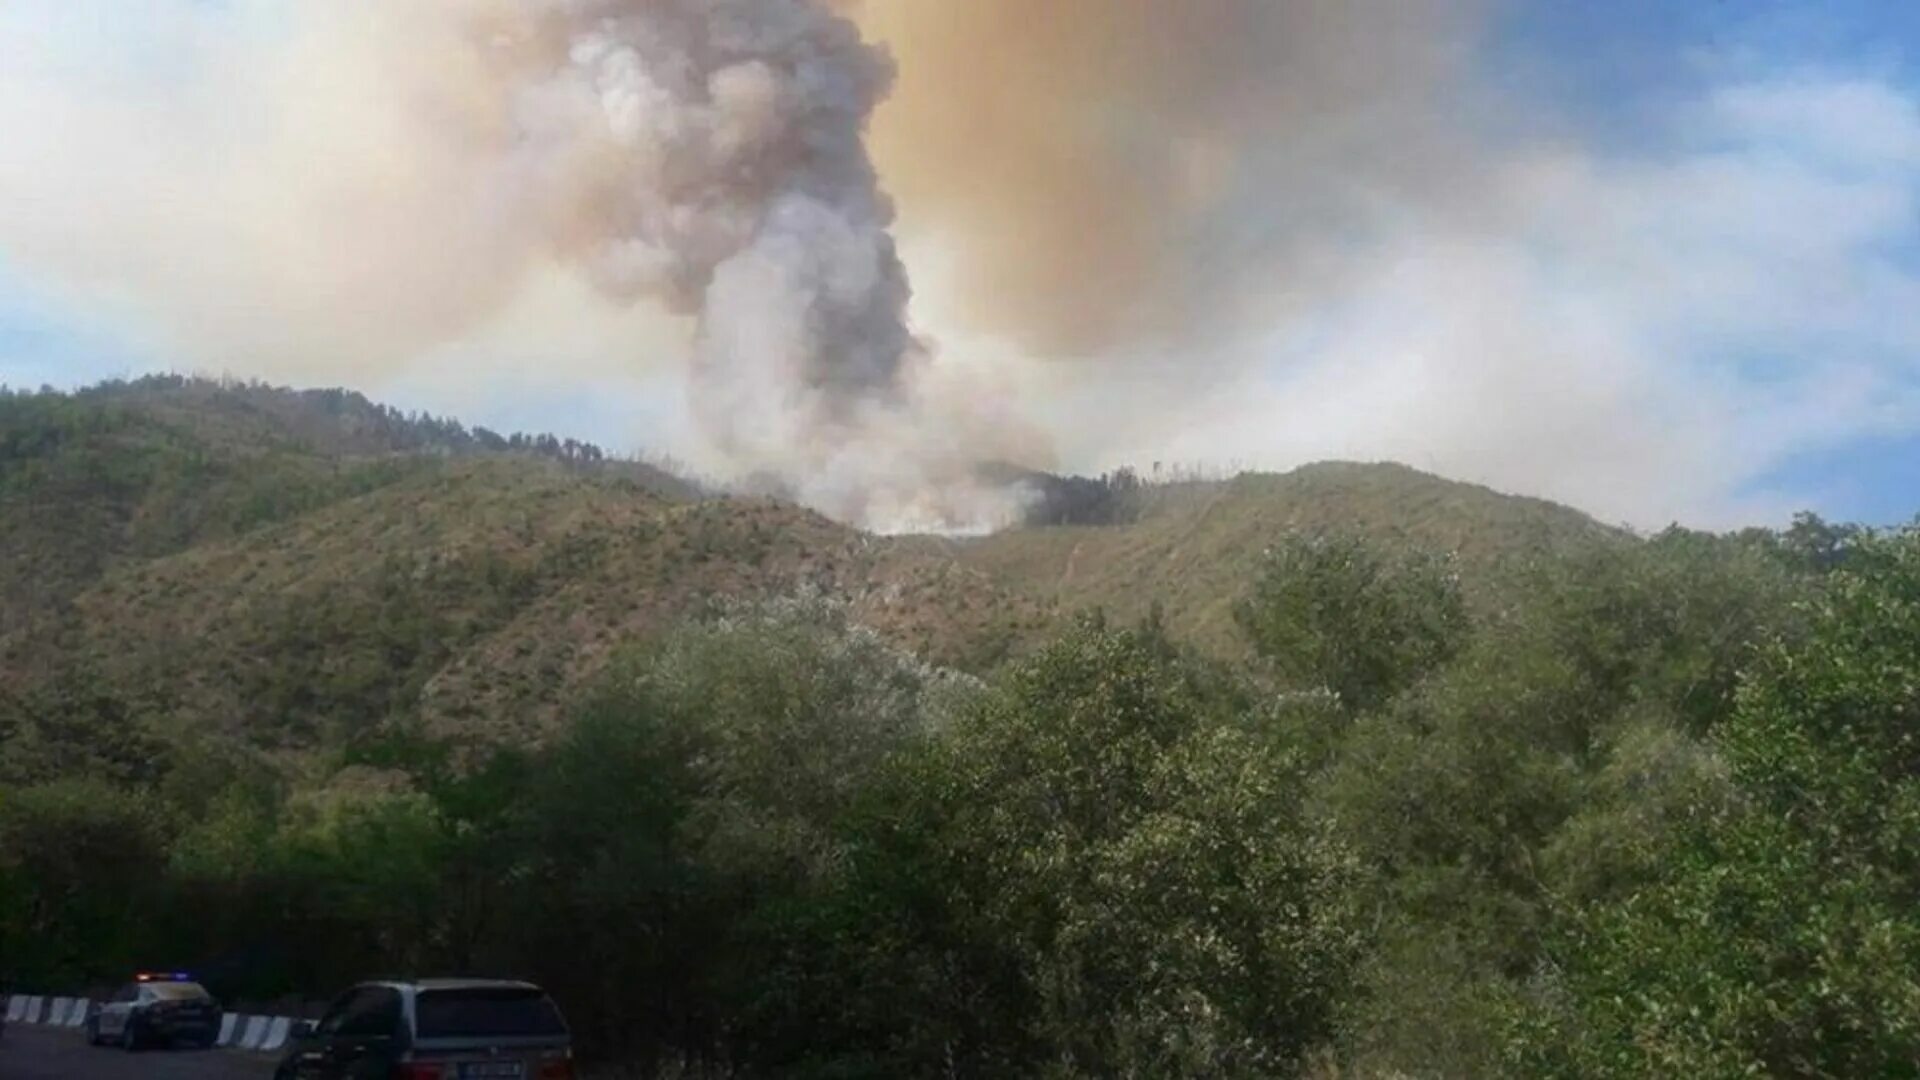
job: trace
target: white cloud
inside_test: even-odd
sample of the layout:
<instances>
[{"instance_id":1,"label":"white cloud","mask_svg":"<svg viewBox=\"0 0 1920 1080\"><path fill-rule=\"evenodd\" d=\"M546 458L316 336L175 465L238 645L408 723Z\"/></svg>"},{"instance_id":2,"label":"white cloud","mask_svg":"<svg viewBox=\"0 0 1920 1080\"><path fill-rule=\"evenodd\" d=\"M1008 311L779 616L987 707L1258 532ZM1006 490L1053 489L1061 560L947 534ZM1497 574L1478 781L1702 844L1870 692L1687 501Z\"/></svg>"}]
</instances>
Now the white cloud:
<instances>
[{"instance_id":1,"label":"white cloud","mask_svg":"<svg viewBox=\"0 0 1920 1080\"><path fill-rule=\"evenodd\" d=\"M461 45L478 0L347 0L332 2L139 0L111 5L19 0L0 5L0 246L16 266L85 295L101 316L132 327L162 361L304 379L322 371L361 382L423 351L472 334L510 304L544 263L526 160L493 152L499 104L476 92L478 53Z\"/></svg>"},{"instance_id":2,"label":"white cloud","mask_svg":"<svg viewBox=\"0 0 1920 1080\"><path fill-rule=\"evenodd\" d=\"M1724 87L1712 98L1705 137L1721 134L1764 142L1771 150L1827 166L1863 171L1888 169L1899 171L1920 168L1920 103L1886 83L1864 79L1814 75Z\"/></svg>"},{"instance_id":3,"label":"white cloud","mask_svg":"<svg viewBox=\"0 0 1920 1080\"><path fill-rule=\"evenodd\" d=\"M1435 217L1364 251L1350 291L1304 318L1287 318L1245 364L1206 367L1230 376L1190 394L1139 393L1138 383L1076 384L1065 412L1104 417L1065 448L1069 460L1099 467L1158 460L1288 466L1319 458L1395 459L1457 477L1568 501L1606 519L1646 526L1779 521L1790 508L1820 500L1821 491L1751 492L1792 456L1871 436L1920 430L1919 128L1913 99L1886 85L1807 78L1726 88L1698 106L1686 148L1657 159L1609 160L1570 150L1515 157L1489 172L1482 213L1468 226Z\"/></svg>"}]
</instances>

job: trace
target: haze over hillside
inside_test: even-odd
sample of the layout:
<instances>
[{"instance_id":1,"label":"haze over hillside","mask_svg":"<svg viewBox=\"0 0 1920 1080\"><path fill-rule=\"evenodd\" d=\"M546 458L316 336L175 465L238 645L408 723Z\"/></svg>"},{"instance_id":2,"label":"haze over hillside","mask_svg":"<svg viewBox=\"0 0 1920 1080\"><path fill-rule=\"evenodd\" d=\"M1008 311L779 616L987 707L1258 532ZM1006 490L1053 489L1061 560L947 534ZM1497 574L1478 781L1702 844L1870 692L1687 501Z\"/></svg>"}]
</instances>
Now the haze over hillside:
<instances>
[{"instance_id":1,"label":"haze over hillside","mask_svg":"<svg viewBox=\"0 0 1920 1080\"><path fill-rule=\"evenodd\" d=\"M591 677L615 643L654 632L723 598L754 599L811 591L849 601L857 618L931 661L982 671L1022 651L1072 613L1097 607L1131 620L1160 608L1174 631L1216 652L1237 652L1229 611L1266 544L1288 532L1354 528L1387 540L1456 551L1476 597L1490 599L1519 580L1530 560L1631 539L1571 510L1389 466L1324 465L1285 475L1153 484L1025 478L1035 519L1103 522L1014 527L984 538L875 537L780 500L711 493L658 468L566 440L469 430L452 419L404 416L347 391L297 391L165 377L62 394L0 398L1 682L17 714L51 695L91 694L99 711L170 739L186 731L235 733L264 748L338 744L402 716L469 739L536 735L571 689Z\"/></svg>"}]
</instances>

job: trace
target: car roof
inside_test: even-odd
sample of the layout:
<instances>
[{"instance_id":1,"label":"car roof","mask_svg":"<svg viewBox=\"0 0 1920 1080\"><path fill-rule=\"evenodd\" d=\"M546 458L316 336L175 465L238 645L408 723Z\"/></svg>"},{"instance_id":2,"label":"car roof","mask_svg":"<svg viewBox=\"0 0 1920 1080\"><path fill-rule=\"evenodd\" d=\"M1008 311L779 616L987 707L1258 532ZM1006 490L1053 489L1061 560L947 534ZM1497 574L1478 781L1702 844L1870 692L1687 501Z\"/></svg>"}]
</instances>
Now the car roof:
<instances>
[{"instance_id":1,"label":"car roof","mask_svg":"<svg viewBox=\"0 0 1920 1080\"><path fill-rule=\"evenodd\" d=\"M211 997L210 992L198 982L169 980L165 981L143 982L138 984L143 990L152 992L153 996L165 998L195 995Z\"/></svg>"},{"instance_id":2,"label":"car roof","mask_svg":"<svg viewBox=\"0 0 1920 1080\"><path fill-rule=\"evenodd\" d=\"M514 980L478 978L435 977L410 980L384 980L362 985L376 985L424 992L454 990L508 989L544 992L541 987L529 982Z\"/></svg>"},{"instance_id":3,"label":"car roof","mask_svg":"<svg viewBox=\"0 0 1920 1080\"><path fill-rule=\"evenodd\" d=\"M195 978L142 978L139 974L135 974L124 981L121 985L130 985L143 987L174 986L189 986L200 987L201 983Z\"/></svg>"}]
</instances>

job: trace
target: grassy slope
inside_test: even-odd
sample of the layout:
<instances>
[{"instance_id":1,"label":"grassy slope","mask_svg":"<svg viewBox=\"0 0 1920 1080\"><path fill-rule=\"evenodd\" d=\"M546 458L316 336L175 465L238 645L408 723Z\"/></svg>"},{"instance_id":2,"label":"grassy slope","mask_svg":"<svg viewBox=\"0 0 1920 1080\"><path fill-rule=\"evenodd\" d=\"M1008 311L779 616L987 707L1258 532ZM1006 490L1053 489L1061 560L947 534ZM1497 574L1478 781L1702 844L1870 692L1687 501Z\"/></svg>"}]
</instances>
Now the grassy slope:
<instances>
[{"instance_id":1,"label":"grassy slope","mask_svg":"<svg viewBox=\"0 0 1920 1080\"><path fill-rule=\"evenodd\" d=\"M0 629L0 734L35 717L84 713L100 729L131 722L168 740L193 732L238 736L266 749L340 744L393 717L414 717L463 736L514 738L540 731L568 687L594 672L613 643L646 633L723 596L772 596L811 587L851 599L862 618L933 660L976 668L988 665L1049 616L947 556L870 537L784 503L700 496L640 465L567 463L531 454L495 454L428 441L407 453L393 448L423 438L362 406L243 388L228 393L196 384L151 392L0 402L18 437L0 472L22 514L0 536L9 561L25 582L52 582L32 615ZM236 481L274 492L273 512L236 517ZM156 505L183 524L154 541Z\"/></svg>"},{"instance_id":2,"label":"grassy slope","mask_svg":"<svg viewBox=\"0 0 1920 1080\"><path fill-rule=\"evenodd\" d=\"M1328 463L1308 466L1283 474L1249 474L1229 481L1188 483L1149 490L1140 520L1123 526L1073 526L1008 531L956 549L961 558L1012 588L1067 610L1098 606L1125 620L1144 616L1156 602L1162 604L1169 627L1214 652L1238 649L1230 612L1267 545L1288 531L1358 530L1373 536L1456 553L1468 595L1479 605L1498 604L1517 583L1519 572L1530 560L1591 545L1626 542L1627 536L1569 508L1545 501L1504 495L1483 487L1448 481L1401 466Z\"/></svg>"},{"instance_id":3,"label":"grassy slope","mask_svg":"<svg viewBox=\"0 0 1920 1080\"><path fill-rule=\"evenodd\" d=\"M232 536L386 484L420 468L420 461L400 457L329 459L273 443L256 444L245 455L218 447L194 430L173 424L142 409L57 399L41 401L0 401L0 552L0 597L6 613L0 633L26 624L123 562L166 555L211 537Z\"/></svg>"},{"instance_id":4,"label":"grassy slope","mask_svg":"<svg viewBox=\"0 0 1920 1080\"><path fill-rule=\"evenodd\" d=\"M439 421L410 422L357 397L187 383L108 388L74 398L0 399L0 495L10 500L0 521L1 583L14 613L0 629L0 739L40 715L75 713L107 731L127 721L166 740L208 734L291 751L341 743L399 716L469 739L537 737L570 687L596 670L611 648L724 597L762 597L811 588L848 599L863 620L932 661L982 669L1040 637L1063 613L1096 605L1129 619L1162 602L1172 629L1217 652L1236 649L1229 613L1263 547L1284 530L1347 527L1458 551L1468 586L1482 603L1497 602L1523 563L1542 554L1625 539L1574 511L1388 466L1320 465L1287 474L1150 489L1144 515L1132 525L1022 529L975 541L875 538L770 499L707 498L645 466L568 463L532 455L485 452Z\"/></svg>"},{"instance_id":5,"label":"grassy slope","mask_svg":"<svg viewBox=\"0 0 1920 1080\"><path fill-rule=\"evenodd\" d=\"M190 380L156 379L108 384L74 395L0 396L0 554L0 634L24 630L116 566L182 551L196 544L240 536L428 472L447 456L481 452L463 430L457 438L444 422L412 422L355 394L336 391L295 392ZM690 497L685 484L640 464L610 463L598 467L667 493Z\"/></svg>"}]
</instances>

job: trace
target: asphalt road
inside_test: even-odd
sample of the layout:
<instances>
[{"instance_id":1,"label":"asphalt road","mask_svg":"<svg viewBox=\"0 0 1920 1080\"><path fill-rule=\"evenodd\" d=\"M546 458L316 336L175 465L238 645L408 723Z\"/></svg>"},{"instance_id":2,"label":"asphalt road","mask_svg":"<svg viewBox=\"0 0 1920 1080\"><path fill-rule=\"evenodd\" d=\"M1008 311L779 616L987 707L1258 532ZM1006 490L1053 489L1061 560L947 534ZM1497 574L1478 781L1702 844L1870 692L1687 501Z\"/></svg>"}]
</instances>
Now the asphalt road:
<instances>
[{"instance_id":1,"label":"asphalt road","mask_svg":"<svg viewBox=\"0 0 1920 1080\"><path fill-rule=\"evenodd\" d=\"M216 1049L146 1050L131 1054L117 1048L90 1047L79 1032L9 1023L0 1037L0 1080L270 1080L275 1057Z\"/></svg>"}]
</instances>

